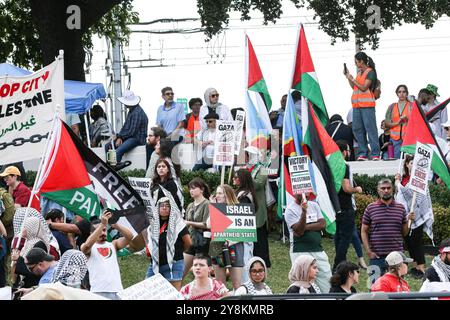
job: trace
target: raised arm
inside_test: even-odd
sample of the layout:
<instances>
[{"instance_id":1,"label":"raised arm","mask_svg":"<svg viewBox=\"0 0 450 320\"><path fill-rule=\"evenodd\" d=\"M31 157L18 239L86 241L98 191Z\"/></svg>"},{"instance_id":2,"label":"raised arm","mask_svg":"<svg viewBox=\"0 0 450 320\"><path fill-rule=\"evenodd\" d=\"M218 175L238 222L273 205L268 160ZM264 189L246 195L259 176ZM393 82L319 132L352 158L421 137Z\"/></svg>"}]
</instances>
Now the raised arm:
<instances>
[{"instance_id":1,"label":"raised arm","mask_svg":"<svg viewBox=\"0 0 450 320\"><path fill-rule=\"evenodd\" d=\"M92 247L96 242L99 238L102 233L104 228L106 228L109 219L112 215L111 212L106 211L102 214L101 219L101 223L99 224L95 230L81 246L81 250L85 255L89 255Z\"/></svg>"}]
</instances>

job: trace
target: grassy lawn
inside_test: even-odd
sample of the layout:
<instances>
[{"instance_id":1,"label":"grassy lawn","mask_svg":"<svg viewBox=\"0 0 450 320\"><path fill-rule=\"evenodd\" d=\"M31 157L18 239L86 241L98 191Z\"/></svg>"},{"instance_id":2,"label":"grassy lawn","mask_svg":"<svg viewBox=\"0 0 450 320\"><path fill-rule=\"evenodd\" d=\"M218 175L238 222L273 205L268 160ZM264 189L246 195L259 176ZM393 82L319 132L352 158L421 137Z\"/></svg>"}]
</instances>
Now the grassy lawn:
<instances>
[{"instance_id":1,"label":"grassy lawn","mask_svg":"<svg viewBox=\"0 0 450 320\"><path fill-rule=\"evenodd\" d=\"M289 285L288 274L291 266L289 254L289 243L283 244L278 238L278 234L271 234L269 242L270 248L270 254L272 266L269 270L268 279L267 283L272 289L274 293L285 293ZM128 287L144 279L149 262L148 258L144 256L134 255L119 258L122 280L124 288ZM334 242L330 239L324 238L322 243L327 254L331 265L334 260ZM356 288L358 292L368 292L367 281L368 277L366 271L361 269L360 277L360 281ZM405 279L410 286L412 291L418 291L422 284L422 280L417 280L407 275ZM347 259L357 264L357 257L352 245L347 253ZM193 279L192 274L189 274L185 280L184 284L189 282ZM432 257L426 255L427 267L431 264ZM228 287L231 287L230 281L228 281ZM365 261L368 262L367 256Z\"/></svg>"}]
</instances>

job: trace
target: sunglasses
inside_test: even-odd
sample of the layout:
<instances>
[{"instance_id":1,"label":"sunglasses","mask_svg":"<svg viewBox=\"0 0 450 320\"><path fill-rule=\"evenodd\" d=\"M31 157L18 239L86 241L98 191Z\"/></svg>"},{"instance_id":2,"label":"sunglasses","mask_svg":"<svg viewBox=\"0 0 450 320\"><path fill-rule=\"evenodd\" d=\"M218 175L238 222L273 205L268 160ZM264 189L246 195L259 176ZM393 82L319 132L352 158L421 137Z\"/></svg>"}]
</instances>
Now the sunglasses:
<instances>
[{"instance_id":1,"label":"sunglasses","mask_svg":"<svg viewBox=\"0 0 450 320\"><path fill-rule=\"evenodd\" d=\"M27 265L28 270L32 273L35 268L38 264L36 264L30 267L31 266Z\"/></svg>"},{"instance_id":2,"label":"sunglasses","mask_svg":"<svg viewBox=\"0 0 450 320\"><path fill-rule=\"evenodd\" d=\"M212 98L219 97L219 96L218 92L217 94L211 94L211 96Z\"/></svg>"},{"instance_id":3,"label":"sunglasses","mask_svg":"<svg viewBox=\"0 0 450 320\"><path fill-rule=\"evenodd\" d=\"M211 123L215 122L215 120L207 120L206 123Z\"/></svg>"},{"instance_id":4,"label":"sunglasses","mask_svg":"<svg viewBox=\"0 0 450 320\"><path fill-rule=\"evenodd\" d=\"M445 127L444 129L447 131L449 131L450 129L450 127Z\"/></svg>"}]
</instances>

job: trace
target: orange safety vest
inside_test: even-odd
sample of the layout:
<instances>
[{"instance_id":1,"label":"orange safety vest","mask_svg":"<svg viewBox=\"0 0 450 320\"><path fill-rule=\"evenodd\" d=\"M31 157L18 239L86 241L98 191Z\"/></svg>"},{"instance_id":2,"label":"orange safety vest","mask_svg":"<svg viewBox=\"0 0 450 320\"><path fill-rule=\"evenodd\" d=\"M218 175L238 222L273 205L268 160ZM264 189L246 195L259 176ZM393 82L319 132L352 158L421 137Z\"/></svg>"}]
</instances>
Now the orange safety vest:
<instances>
[{"instance_id":1,"label":"orange safety vest","mask_svg":"<svg viewBox=\"0 0 450 320\"><path fill-rule=\"evenodd\" d=\"M353 93L351 98L352 102L352 107L355 108L360 108L375 107L376 103L375 102L375 98L372 92L369 87L366 91L361 91L355 84ZM367 68L362 74L358 74L356 78L356 82L361 85L364 85L368 74L368 73L373 70L371 68Z\"/></svg>"},{"instance_id":2,"label":"orange safety vest","mask_svg":"<svg viewBox=\"0 0 450 320\"><path fill-rule=\"evenodd\" d=\"M190 143L194 142L193 141L193 139L195 136L200 130L201 129L200 126L199 116L195 117L192 113L188 120L187 126L186 130L187 128L186 138L191 141L187 141Z\"/></svg>"},{"instance_id":3,"label":"orange safety vest","mask_svg":"<svg viewBox=\"0 0 450 320\"><path fill-rule=\"evenodd\" d=\"M407 101L403 110L401 114L399 112L399 108L398 103L394 103L392 112L391 121L393 122L397 122L399 121L401 116L408 116L409 118L410 110L410 105L411 105L409 101ZM402 138L406 131L407 127L407 122L398 125L390 129L390 137L395 140L397 140L402 139Z\"/></svg>"}]
</instances>

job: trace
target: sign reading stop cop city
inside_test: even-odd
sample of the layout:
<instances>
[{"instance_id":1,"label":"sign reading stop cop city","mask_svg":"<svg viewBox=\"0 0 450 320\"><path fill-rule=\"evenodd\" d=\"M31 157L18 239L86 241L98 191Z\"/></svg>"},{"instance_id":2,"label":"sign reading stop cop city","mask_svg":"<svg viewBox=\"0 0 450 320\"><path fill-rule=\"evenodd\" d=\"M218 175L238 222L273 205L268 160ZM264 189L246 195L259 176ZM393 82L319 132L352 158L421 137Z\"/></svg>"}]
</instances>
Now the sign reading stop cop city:
<instances>
[{"instance_id":1,"label":"sign reading stop cop city","mask_svg":"<svg viewBox=\"0 0 450 320\"><path fill-rule=\"evenodd\" d=\"M256 227L256 217L254 207L252 204L238 204L234 205L218 204L209 204L209 208L211 225L211 241L226 241L226 240L238 242L257 242Z\"/></svg>"},{"instance_id":2,"label":"sign reading stop cop city","mask_svg":"<svg viewBox=\"0 0 450 320\"><path fill-rule=\"evenodd\" d=\"M214 147L214 155L213 164L217 166L229 166L233 165L234 161L235 145L235 133L236 123L233 121L217 121L217 127L215 136Z\"/></svg>"}]
</instances>

